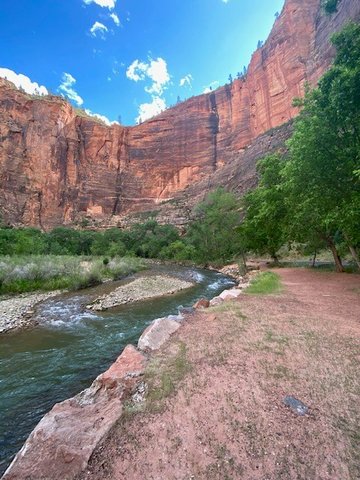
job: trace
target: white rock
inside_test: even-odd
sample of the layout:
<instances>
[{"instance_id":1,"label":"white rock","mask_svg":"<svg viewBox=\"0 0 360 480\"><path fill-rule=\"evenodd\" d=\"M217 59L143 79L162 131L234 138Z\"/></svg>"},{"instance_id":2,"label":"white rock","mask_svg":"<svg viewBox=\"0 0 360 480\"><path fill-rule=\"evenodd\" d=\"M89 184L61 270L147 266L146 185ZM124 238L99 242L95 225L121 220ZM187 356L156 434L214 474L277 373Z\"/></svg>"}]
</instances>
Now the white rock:
<instances>
[{"instance_id":1,"label":"white rock","mask_svg":"<svg viewBox=\"0 0 360 480\"><path fill-rule=\"evenodd\" d=\"M170 337L180 326L179 322L166 317L154 320L150 325L143 333L140 338L138 342L138 346L139 350L144 351L151 351L159 349Z\"/></svg>"}]
</instances>

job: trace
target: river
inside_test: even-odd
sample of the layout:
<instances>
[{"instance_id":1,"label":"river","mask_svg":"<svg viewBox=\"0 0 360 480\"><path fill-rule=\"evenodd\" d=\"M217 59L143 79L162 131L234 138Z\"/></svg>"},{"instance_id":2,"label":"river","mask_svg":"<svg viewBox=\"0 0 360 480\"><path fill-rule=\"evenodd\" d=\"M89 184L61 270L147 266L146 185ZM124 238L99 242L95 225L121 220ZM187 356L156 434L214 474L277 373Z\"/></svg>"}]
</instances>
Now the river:
<instances>
[{"instance_id":1,"label":"river","mask_svg":"<svg viewBox=\"0 0 360 480\"><path fill-rule=\"evenodd\" d=\"M84 307L94 298L120 284L130 280L108 284L78 292L65 294L45 301L36 311L37 327L3 335L0 340L0 472L2 474L31 431L45 413L51 409L54 404L72 396L89 386L95 377L110 366L128 343L135 344L145 328L153 319L172 314L177 314L179 306L190 306L201 296L211 298L233 285L233 280L216 272L192 268L162 265L152 267L149 271L135 274L132 279L142 275L161 274L174 275L186 280L192 280L196 282L194 287L173 295L122 306L108 312L89 312Z\"/></svg>"}]
</instances>

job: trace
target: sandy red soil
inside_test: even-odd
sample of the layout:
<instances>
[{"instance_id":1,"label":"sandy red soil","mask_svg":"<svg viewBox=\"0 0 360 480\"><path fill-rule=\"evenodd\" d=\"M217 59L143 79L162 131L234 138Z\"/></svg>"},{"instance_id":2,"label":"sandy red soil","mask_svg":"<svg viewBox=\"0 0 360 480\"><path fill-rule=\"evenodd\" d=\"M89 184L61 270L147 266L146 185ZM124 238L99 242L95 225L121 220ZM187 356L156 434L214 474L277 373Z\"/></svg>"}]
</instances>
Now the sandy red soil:
<instances>
[{"instance_id":1,"label":"sandy red soil","mask_svg":"<svg viewBox=\"0 0 360 480\"><path fill-rule=\"evenodd\" d=\"M82 479L110 479L183 480L187 479L306 480L355 480L360 478L360 275L322 273L299 269L280 269L280 274L284 289L282 294L265 296L242 295L239 299L189 317L182 328L174 335L170 343L157 354L145 378L149 386L149 396L141 411L134 413L134 406L129 404L128 412L95 453ZM309 413L301 418L283 404L285 395L293 395L310 407Z\"/></svg>"}]
</instances>

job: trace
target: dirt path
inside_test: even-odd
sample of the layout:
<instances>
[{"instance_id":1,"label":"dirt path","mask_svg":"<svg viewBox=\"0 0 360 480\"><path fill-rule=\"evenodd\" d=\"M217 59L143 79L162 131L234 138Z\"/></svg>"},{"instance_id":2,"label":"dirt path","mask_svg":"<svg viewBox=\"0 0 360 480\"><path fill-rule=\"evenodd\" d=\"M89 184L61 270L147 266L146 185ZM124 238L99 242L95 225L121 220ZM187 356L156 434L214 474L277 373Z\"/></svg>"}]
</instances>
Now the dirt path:
<instances>
[{"instance_id":1,"label":"dirt path","mask_svg":"<svg viewBox=\"0 0 360 480\"><path fill-rule=\"evenodd\" d=\"M146 376L149 392L146 407L129 405L127 414L93 457L92 462L82 479L110 479L183 480L187 479L302 480L355 480L360 478L360 276L314 272L307 270L279 269L285 291L280 295L257 297L247 295L191 317L155 359ZM286 395L293 395L311 408L308 415L298 416L282 403Z\"/></svg>"}]
</instances>

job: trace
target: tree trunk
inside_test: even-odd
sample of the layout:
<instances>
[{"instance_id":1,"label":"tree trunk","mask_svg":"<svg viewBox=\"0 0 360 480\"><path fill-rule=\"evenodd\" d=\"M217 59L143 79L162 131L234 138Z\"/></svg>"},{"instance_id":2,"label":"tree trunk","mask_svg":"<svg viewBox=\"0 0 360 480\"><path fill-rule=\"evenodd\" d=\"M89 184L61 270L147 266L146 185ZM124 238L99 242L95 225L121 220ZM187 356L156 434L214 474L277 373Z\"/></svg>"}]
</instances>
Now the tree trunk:
<instances>
[{"instance_id":1,"label":"tree trunk","mask_svg":"<svg viewBox=\"0 0 360 480\"><path fill-rule=\"evenodd\" d=\"M360 260L358 255L355 249L352 245L349 245L349 249L353 258L357 265L360 271Z\"/></svg>"},{"instance_id":2,"label":"tree trunk","mask_svg":"<svg viewBox=\"0 0 360 480\"><path fill-rule=\"evenodd\" d=\"M244 270L239 272L243 275L245 275L247 272L247 265L246 261L247 263L246 255L243 251L241 254L241 256L243 264L242 270Z\"/></svg>"},{"instance_id":3,"label":"tree trunk","mask_svg":"<svg viewBox=\"0 0 360 480\"><path fill-rule=\"evenodd\" d=\"M312 268L314 268L316 263L317 251L316 249L314 252L314 253L312 261Z\"/></svg>"},{"instance_id":4,"label":"tree trunk","mask_svg":"<svg viewBox=\"0 0 360 480\"><path fill-rule=\"evenodd\" d=\"M330 249L333 255L335 264L336 272L340 273L343 272L344 272L344 270L341 259L338 253L335 245L331 238L327 238L327 242Z\"/></svg>"},{"instance_id":5,"label":"tree trunk","mask_svg":"<svg viewBox=\"0 0 360 480\"><path fill-rule=\"evenodd\" d=\"M355 248L353 246L350 242L349 238L346 233L343 232L344 237L346 241L351 254L359 269L360 271L360 260Z\"/></svg>"},{"instance_id":6,"label":"tree trunk","mask_svg":"<svg viewBox=\"0 0 360 480\"><path fill-rule=\"evenodd\" d=\"M279 260L276 254L272 254L271 257L275 265L279 265Z\"/></svg>"}]
</instances>

